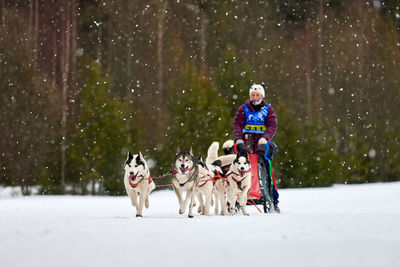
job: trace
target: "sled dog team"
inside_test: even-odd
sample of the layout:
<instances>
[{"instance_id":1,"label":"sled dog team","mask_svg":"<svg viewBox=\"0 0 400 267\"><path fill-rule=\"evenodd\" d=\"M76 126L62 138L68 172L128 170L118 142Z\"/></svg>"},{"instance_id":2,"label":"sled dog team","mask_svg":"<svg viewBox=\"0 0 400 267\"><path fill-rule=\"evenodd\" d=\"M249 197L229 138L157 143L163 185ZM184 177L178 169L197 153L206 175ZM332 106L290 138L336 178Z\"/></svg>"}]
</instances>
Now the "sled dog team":
<instances>
[{"instance_id":1,"label":"sled dog team","mask_svg":"<svg viewBox=\"0 0 400 267\"><path fill-rule=\"evenodd\" d=\"M223 144L223 148L226 155L222 156L218 156L219 142L212 143L208 150L207 157L205 161L200 158L195 158L191 148L189 152L185 151L177 150L173 164L172 179L172 186L179 203L179 213L184 214L188 208L188 217L193 218L193 209L196 204L195 197L198 201L198 212L203 215L209 215L211 206L215 206L215 214L226 215L228 211L230 215L235 215L236 200L241 207L243 215L249 215L246 211L246 205L248 194L251 184L251 170L247 153L242 153L234 154L233 149L234 144L232 140L228 140ZM149 195L156 186L150 175L148 166L143 156L140 152L133 156L129 151L125 165L124 184L128 195L137 212L136 217L143 217L143 206L149 208Z\"/></svg>"}]
</instances>

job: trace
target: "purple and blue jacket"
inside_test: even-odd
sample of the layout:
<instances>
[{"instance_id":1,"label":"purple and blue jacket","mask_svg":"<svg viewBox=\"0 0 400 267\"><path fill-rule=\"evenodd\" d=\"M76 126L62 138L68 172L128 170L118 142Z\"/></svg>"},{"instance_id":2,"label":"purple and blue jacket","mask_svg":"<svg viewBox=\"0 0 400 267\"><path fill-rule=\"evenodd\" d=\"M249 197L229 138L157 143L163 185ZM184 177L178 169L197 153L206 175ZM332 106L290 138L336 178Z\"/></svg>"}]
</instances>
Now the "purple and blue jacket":
<instances>
[{"instance_id":1,"label":"purple and blue jacket","mask_svg":"<svg viewBox=\"0 0 400 267\"><path fill-rule=\"evenodd\" d=\"M276 115L272 106L269 106L268 113L265 119L265 124L266 130L262 133L246 133L251 135L251 139L254 140L253 148L253 152L258 154L262 154L262 152L259 152L257 148L258 144L258 140L263 137L268 141L272 139L276 133L277 129L277 120ZM255 111L251 104L250 99L243 105L240 106L235 115L233 123L233 135L235 142L239 139L245 140L245 133L242 133L246 123L245 110L244 105L247 105L247 108L253 112ZM264 99L262 102L262 107L265 107L267 104Z\"/></svg>"}]
</instances>

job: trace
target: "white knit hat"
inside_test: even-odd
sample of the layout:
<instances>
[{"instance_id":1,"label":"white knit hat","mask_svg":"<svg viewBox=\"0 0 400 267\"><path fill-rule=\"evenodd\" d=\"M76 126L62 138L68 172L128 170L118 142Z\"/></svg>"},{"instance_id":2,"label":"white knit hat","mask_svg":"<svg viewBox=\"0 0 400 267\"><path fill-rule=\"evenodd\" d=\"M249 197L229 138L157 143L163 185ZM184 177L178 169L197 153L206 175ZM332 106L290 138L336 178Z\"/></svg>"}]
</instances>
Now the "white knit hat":
<instances>
[{"instance_id":1,"label":"white knit hat","mask_svg":"<svg viewBox=\"0 0 400 267\"><path fill-rule=\"evenodd\" d=\"M259 92L261 95L263 99L265 97L265 93L264 88L262 84L253 84L250 88L249 92L249 96L251 96L251 93L254 92Z\"/></svg>"}]
</instances>

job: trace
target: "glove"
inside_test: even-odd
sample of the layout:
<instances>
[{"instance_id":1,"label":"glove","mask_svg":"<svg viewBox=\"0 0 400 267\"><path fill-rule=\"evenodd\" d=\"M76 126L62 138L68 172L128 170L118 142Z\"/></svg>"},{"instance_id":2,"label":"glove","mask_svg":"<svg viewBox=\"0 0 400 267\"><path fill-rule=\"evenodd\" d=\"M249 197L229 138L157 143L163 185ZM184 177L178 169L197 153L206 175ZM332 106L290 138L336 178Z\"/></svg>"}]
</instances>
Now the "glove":
<instances>
[{"instance_id":1,"label":"glove","mask_svg":"<svg viewBox=\"0 0 400 267\"><path fill-rule=\"evenodd\" d=\"M266 138L263 137L258 140L258 145L266 144L268 142Z\"/></svg>"},{"instance_id":2,"label":"glove","mask_svg":"<svg viewBox=\"0 0 400 267\"><path fill-rule=\"evenodd\" d=\"M236 146L237 152L241 152L241 151L246 149L246 146L243 140L242 139L238 139L237 141L236 139Z\"/></svg>"},{"instance_id":3,"label":"glove","mask_svg":"<svg viewBox=\"0 0 400 267\"><path fill-rule=\"evenodd\" d=\"M237 139L236 142L237 145L242 144L244 144L244 141L241 139Z\"/></svg>"}]
</instances>

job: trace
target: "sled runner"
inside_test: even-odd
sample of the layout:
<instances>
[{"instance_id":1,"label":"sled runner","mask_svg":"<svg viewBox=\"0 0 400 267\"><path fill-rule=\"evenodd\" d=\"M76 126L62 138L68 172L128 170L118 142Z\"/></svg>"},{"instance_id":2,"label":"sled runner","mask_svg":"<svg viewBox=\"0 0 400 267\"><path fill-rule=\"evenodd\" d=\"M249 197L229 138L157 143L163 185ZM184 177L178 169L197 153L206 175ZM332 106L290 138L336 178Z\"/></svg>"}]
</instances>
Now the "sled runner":
<instances>
[{"instance_id":1,"label":"sled runner","mask_svg":"<svg viewBox=\"0 0 400 267\"><path fill-rule=\"evenodd\" d=\"M249 154L249 159L251 167L252 177L251 187L249 191L249 199L247 204L263 205L264 213L270 213L273 207L272 186L273 186L277 189L276 183L273 174L271 165L271 161L274 154L278 146L272 141L258 146L258 150L264 152L264 155L262 156L255 154ZM264 156L268 164L266 167L263 158Z\"/></svg>"}]
</instances>

